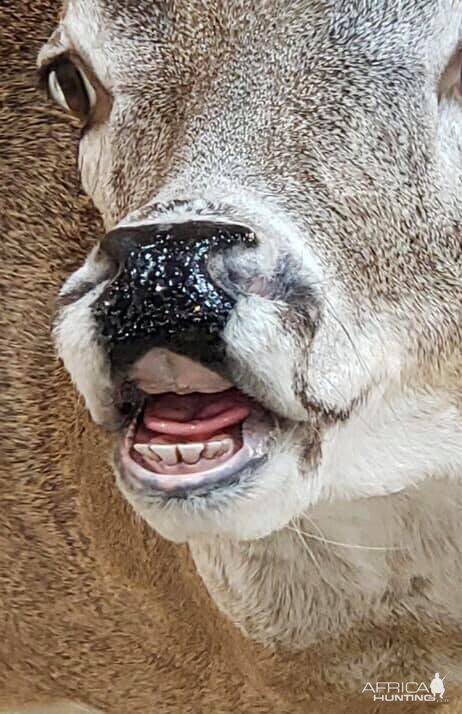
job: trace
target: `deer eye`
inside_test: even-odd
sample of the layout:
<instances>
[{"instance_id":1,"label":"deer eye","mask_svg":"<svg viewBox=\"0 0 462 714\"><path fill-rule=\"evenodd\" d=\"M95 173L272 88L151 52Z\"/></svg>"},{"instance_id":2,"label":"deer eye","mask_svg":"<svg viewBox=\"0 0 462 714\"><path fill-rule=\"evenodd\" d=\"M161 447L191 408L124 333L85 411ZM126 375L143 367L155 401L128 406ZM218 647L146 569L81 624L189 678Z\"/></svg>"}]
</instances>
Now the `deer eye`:
<instances>
[{"instance_id":1,"label":"deer eye","mask_svg":"<svg viewBox=\"0 0 462 714\"><path fill-rule=\"evenodd\" d=\"M96 94L95 90L84 71L67 58L59 59L49 67L47 79L48 91L52 99L58 103L65 110L75 115L82 120L87 120L96 103Z\"/></svg>"}]
</instances>

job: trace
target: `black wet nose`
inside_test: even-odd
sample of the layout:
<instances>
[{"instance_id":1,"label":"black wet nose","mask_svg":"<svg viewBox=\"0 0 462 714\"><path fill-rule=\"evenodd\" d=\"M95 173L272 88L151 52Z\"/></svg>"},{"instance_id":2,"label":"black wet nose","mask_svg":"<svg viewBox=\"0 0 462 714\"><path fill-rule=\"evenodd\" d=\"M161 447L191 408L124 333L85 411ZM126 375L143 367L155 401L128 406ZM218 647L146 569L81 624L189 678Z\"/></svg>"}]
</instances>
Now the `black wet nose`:
<instances>
[{"instance_id":1,"label":"black wet nose","mask_svg":"<svg viewBox=\"0 0 462 714\"><path fill-rule=\"evenodd\" d=\"M101 245L101 250L112 259L117 275L92 306L100 337L104 343L114 366L124 368L151 347L164 347L207 363L219 362L224 354L220 336L236 301L213 281L207 270L208 259L212 253L224 251L236 246L251 247L256 245L255 234L246 227L208 221L193 221L180 223L146 225L130 228L119 228L107 234Z\"/></svg>"}]
</instances>

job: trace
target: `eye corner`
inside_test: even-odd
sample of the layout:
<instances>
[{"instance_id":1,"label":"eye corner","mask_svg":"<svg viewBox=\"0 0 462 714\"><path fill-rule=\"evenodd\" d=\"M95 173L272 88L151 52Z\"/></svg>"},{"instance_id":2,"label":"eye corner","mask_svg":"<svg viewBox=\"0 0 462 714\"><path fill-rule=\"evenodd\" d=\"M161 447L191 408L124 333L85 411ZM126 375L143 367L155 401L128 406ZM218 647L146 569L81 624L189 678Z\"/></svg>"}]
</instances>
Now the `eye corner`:
<instances>
[{"instance_id":1,"label":"eye corner","mask_svg":"<svg viewBox=\"0 0 462 714\"><path fill-rule=\"evenodd\" d=\"M438 96L440 100L445 97L457 97L462 99L462 44L459 44L454 52L439 81L438 86Z\"/></svg>"},{"instance_id":2,"label":"eye corner","mask_svg":"<svg viewBox=\"0 0 462 714\"><path fill-rule=\"evenodd\" d=\"M52 62L49 63L38 68L36 72L36 81L35 85L38 91L42 93L48 100L54 101L54 100L50 93L49 86L49 76L53 70L52 66Z\"/></svg>"},{"instance_id":3,"label":"eye corner","mask_svg":"<svg viewBox=\"0 0 462 714\"><path fill-rule=\"evenodd\" d=\"M51 72L55 69L58 64L67 60L69 61L69 52L64 52L47 60L40 66L36 69L36 84L39 90L48 93L48 79Z\"/></svg>"}]
</instances>

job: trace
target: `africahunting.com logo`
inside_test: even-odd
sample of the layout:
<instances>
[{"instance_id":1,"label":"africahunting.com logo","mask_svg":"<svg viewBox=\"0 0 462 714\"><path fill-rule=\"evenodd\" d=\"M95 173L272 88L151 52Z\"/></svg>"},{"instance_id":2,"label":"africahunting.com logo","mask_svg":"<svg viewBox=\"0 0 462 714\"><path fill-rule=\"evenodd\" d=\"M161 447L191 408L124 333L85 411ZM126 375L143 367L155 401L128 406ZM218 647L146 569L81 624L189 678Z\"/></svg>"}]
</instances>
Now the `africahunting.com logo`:
<instances>
[{"instance_id":1,"label":"africahunting.com logo","mask_svg":"<svg viewBox=\"0 0 462 714\"><path fill-rule=\"evenodd\" d=\"M372 695L373 701L400 702L432 702L443 703L448 701L445 698L445 687L444 683L445 677L440 677L440 673L436 673L430 683L410 681L406 682L395 682L387 681L367 682L363 688L361 693Z\"/></svg>"}]
</instances>

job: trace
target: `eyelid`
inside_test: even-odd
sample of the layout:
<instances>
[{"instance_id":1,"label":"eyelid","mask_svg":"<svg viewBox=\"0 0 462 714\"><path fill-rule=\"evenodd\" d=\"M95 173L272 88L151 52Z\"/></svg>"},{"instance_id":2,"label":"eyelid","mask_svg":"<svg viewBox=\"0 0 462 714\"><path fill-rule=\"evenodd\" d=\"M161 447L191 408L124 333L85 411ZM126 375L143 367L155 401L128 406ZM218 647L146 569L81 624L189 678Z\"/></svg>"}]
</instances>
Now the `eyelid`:
<instances>
[{"instance_id":1,"label":"eyelid","mask_svg":"<svg viewBox=\"0 0 462 714\"><path fill-rule=\"evenodd\" d=\"M91 109L95 107L97 99L97 95L92 83L89 80L85 71L79 68L80 72L80 76L87 92L90 108Z\"/></svg>"},{"instance_id":2,"label":"eyelid","mask_svg":"<svg viewBox=\"0 0 462 714\"><path fill-rule=\"evenodd\" d=\"M65 51L52 57L41 66L37 71L39 88L45 91L47 91L48 78L51 71L62 63L68 61L75 65L81 72L87 74L87 68L78 55L70 51ZM95 73L89 72L92 76Z\"/></svg>"},{"instance_id":3,"label":"eyelid","mask_svg":"<svg viewBox=\"0 0 462 714\"><path fill-rule=\"evenodd\" d=\"M53 94L49 85L53 84L55 92L60 98L59 103L70 112L72 112L67 102L65 95L62 90L59 82L57 76L56 72L53 68L48 74L47 90L48 94Z\"/></svg>"},{"instance_id":4,"label":"eyelid","mask_svg":"<svg viewBox=\"0 0 462 714\"><path fill-rule=\"evenodd\" d=\"M37 70L37 84L40 91L43 91L51 99L48 84L49 76L54 69L62 62L67 61L74 61L69 51L65 51L57 55L55 55L41 65ZM78 63L76 67L79 67Z\"/></svg>"},{"instance_id":5,"label":"eyelid","mask_svg":"<svg viewBox=\"0 0 462 714\"><path fill-rule=\"evenodd\" d=\"M454 52L450 61L442 75L439 81L438 90L438 95L440 99L454 91L460 91L462 66L462 45L459 45Z\"/></svg>"},{"instance_id":6,"label":"eyelid","mask_svg":"<svg viewBox=\"0 0 462 714\"><path fill-rule=\"evenodd\" d=\"M62 62L69 61L78 69L89 98L91 109L89 119L92 123L102 121L110 111L112 104L112 97L108 90L104 87L96 75L92 68L87 65L77 53L71 50L67 50L52 57L41 66L37 71L39 88L49 96L48 79L50 73Z\"/></svg>"}]
</instances>

